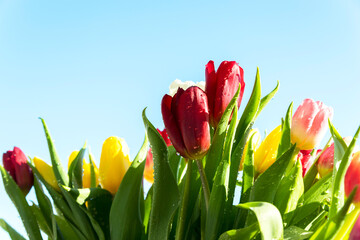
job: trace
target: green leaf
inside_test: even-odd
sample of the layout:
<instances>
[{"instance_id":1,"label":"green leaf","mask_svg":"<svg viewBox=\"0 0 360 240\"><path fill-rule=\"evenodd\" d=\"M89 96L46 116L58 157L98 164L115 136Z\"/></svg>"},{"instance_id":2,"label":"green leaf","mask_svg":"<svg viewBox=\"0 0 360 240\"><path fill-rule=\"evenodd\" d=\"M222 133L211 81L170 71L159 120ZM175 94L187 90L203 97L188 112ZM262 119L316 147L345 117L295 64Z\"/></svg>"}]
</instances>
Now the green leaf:
<instances>
[{"instance_id":1,"label":"green leaf","mask_svg":"<svg viewBox=\"0 0 360 240\"><path fill-rule=\"evenodd\" d=\"M177 178L179 163L180 161L185 162L185 160L181 159L181 156L177 154L177 152L173 146L172 145L168 147L169 165L174 176L177 180Z\"/></svg>"},{"instance_id":2,"label":"green leaf","mask_svg":"<svg viewBox=\"0 0 360 240\"><path fill-rule=\"evenodd\" d=\"M12 178L4 168L0 164L0 169L2 176L4 187L8 195L17 209L19 213L30 240L37 240L42 239L39 228L37 224L36 218L33 213L25 198L24 194Z\"/></svg>"},{"instance_id":3,"label":"green leaf","mask_svg":"<svg viewBox=\"0 0 360 240\"><path fill-rule=\"evenodd\" d=\"M54 215L56 222L65 240L71 239L72 240L82 240L86 238L82 237L79 237L73 228L75 228L76 227L72 227L70 222L64 219L64 218L57 215ZM83 236L80 232L81 236Z\"/></svg>"},{"instance_id":4,"label":"green leaf","mask_svg":"<svg viewBox=\"0 0 360 240\"><path fill-rule=\"evenodd\" d=\"M287 111L286 115L285 120L282 125L282 133L281 138L278 149L277 158L279 158L285 151L291 147L290 130L291 126L292 116L293 103L291 103Z\"/></svg>"},{"instance_id":5,"label":"green leaf","mask_svg":"<svg viewBox=\"0 0 360 240\"><path fill-rule=\"evenodd\" d=\"M36 196L39 206L39 210L45 221L46 225L46 227L50 230L50 234L49 236L53 239L63 239L63 237L60 231L58 231L53 212L52 205L49 198L44 193L38 178L34 177L34 187ZM34 204L32 207L34 211ZM37 215L36 218L39 220Z\"/></svg>"},{"instance_id":6,"label":"green leaf","mask_svg":"<svg viewBox=\"0 0 360 240\"><path fill-rule=\"evenodd\" d=\"M225 110L216 129L215 133L212 140L212 143L206 157L205 171L209 186L210 190L212 189L212 186L217 167L219 166L220 161L221 161L226 138L226 132L228 128L230 118L233 112L234 107L235 105L237 109L237 103L239 96L240 90L240 86L237 91Z\"/></svg>"},{"instance_id":7,"label":"green leaf","mask_svg":"<svg viewBox=\"0 0 360 240\"><path fill-rule=\"evenodd\" d=\"M145 232L146 235L148 232L148 226L150 218L151 207L152 203L153 187L151 187L148 192L144 203L144 213L143 224Z\"/></svg>"},{"instance_id":8,"label":"green leaf","mask_svg":"<svg viewBox=\"0 0 360 240\"><path fill-rule=\"evenodd\" d=\"M228 130L226 136L223 156L217 169L213 186L210 196L209 205L206 221L205 234L205 239L213 239L217 238L220 234L220 229L223 223L224 213L225 210L225 214L230 211L232 204L232 200L228 199L229 195L228 191L229 191L230 163L231 157L232 145L234 137L237 118L237 101L239 94L239 89L227 107L221 120L225 119L227 123L228 121L227 116L233 113L232 119Z\"/></svg>"},{"instance_id":9,"label":"green leaf","mask_svg":"<svg viewBox=\"0 0 360 240\"><path fill-rule=\"evenodd\" d=\"M145 162L148 150L148 139L146 135L143 144L134 160L125 175L115 196L110 212L110 227L111 239L140 239L143 234L145 234L142 217L140 211L140 205L143 200L142 191L142 186L143 174L145 166Z\"/></svg>"},{"instance_id":10,"label":"green leaf","mask_svg":"<svg viewBox=\"0 0 360 240\"><path fill-rule=\"evenodd\" d=\"M246 153L244 160L241 192L240 203L243 203L248 202L250 194L251 189L254 183L255 178L254 161L254 153L253 138L255 134L255 133L250 137ZM248 211L244 209L240 208L239 210L238 208L236 219L234 223L234 228L238 228L244 226Z\"/></svg>"},{"instance_id":11,"label":"green leaf","mask_svg":"<svg viewBox=\"0 0 360 240\"><path fill-rule=\"evenodd\" d=\"M294 218L292 221L292 224L296 224L311 214L319 208L320 206L325 200L330 198L331 194L330 190L329 189L331 185L332 181L331 174L328 174L328 175L323 178L322 178L311 187L303 196L304 201L298 205Z\"/></svg>"},{"instance_id":12,"label":"green leaf","mask_svg":"<svg viewBox=\"0 0 360 240\"><path fill-rule=\"evenodd\" d=\"M269 102L275 95L277 92L279 88L280 83L278 82L280 81L277 81L277 85L276 86L269 94L265 96L261 99L257 113L257 117L261 112L262 110Z\"/></svg>"},{"instance_id":13,"label":"green leaf","mask_svg":"<svg viewBox=\"0 0 360 240\"><path fill-rule=\"evenodd\" d=\"M26 239L8 224L5 220L0 218L0 225L4 230L8 232L9 235L12 240L26 240Z\"/></svg>"},{"instance_id":14,"label":"green leaf","mask_svg":"<svg viewBox=\"0 0 360 240\"><path fill-rule=\"evenodd\" d=\"M171 171L168 160L168 149L163 139L147 118L144 109L143 114L143 120L150 142L153 154L154 164L154 177L153 192L152 207L150 215L149 230L148 240L156 239L158 240L167 239L171 224L174 214L180 203L180 196L176 180Z\"/></svg>"},{"instance_id":15,"label":"green leaf","mask_svg":"<svg viewBox=\"0 0 360 240\"><path fill-rule=\"evenodd\" d=\"M40 119L42 122L45 134L47 141L51 159L53 171L54 171L54 174L57 180L60 184L68 186L69 184L69 180L68 176L64 170L62 166L61 162L58 156L52 139L50 135L49 131L45 122L44 119L40 118Z\"/></svg>"},{"instance_id":16,"label":"green leaf","mask_svg":"<svg viewBox=\"0 0 360 240\"><path fill-rule=\"evenodd\" d=\"M68 203L78 227L82 234L88 239L97 239L97 235L92 227L92 224L90 220L84 210L76 201L76 196L71 195L71 189L66 186L64 186L60 185L60 188L67 202Z\"/></svg>"},{"instance_id":17,"label":"green leaf","mask_svg":"<svg viewBox=\"0 0 360 240\"><path fill-rule=\"evenodd\" d=\"M247 202L236 206L238 207L250 210L254 213L257 219L259 226L261 234L263 240L283 239L283 224L281 216L279 210L273 205L269 203L265 202Z\"/></svg>"},{"instance_id":18,"label":"green leaf","mask_svg":"<svg viewBox=\"0 0 360 240\"><path fill-rule=\"evenodd\" d=\"M50 239L54 239L53 236L52 229L52 225L49 226L46 220L44 215L42 213L39 207L35 204L34 204L31 206L30 207L36 218L38 225L42 232L44 232Z\"/></svg>"},{"instance_id":19,"label":"green leaf","mask_svg":"<svg viewBox=\"0 0 360 240\"><path fill-rule=\"evenodd\" d=\"M257 70L253 89L249 100L240 119L238 126L236 130L235 138L234 147L233 151L235 151L243 136L246 130L247 130L251 123L255 121L259 107L259 106L261 99L261 86L259 68L257 68ZM237 155L236 158L238 157ZM241 160L241 155L240 158Z\"/></svg>"},{"instance_id":20,"label":"green leaf","mask_svg":"<svg viewBox=\"0 0 360 240\"><path fill-rule=\"evenodd\" d=\"M357 186L351 193L340 210L332 217L330 217L328 221L327 221L320 227L317 230L312 236L309 240L315 240L332 239L339 232L345 221L345 217L354 198L357 188Z\"/></svg>"},{"instance_id":21,"label":"green leaf","mask_svg":"<svg viewBox=\"0 0 360 240\"><path fill-rule=\"evenodd\" d=\"M301 240L308 239L313 233L314 232L307 231L298 227L294 226L290 226L284 230L284 240Z\"/></svg>"},{"instance_id":22,"label":"green leaf","mask_svg":"<svg viewBox=\"0 0 360 240\"><path fill-rule=\"evenodd\" d=\"M72 162L69 168L68 174L69 178L69 187L74 188L82 188L83 166L83 160L86 149L86 142L82 148L81 148L76 157Z\"/></svg>"},{"instance_id":23,"label":"green leaf","mask_svg":"<svg viewBox=\"0 0 360 240\"><path fill-rule=\"evenodd\" d=\"M284 225L287 226L292 217L297 206L299 200L303 193L304 189L303 185L302 170L301 162L298 160L295 166L291 170L288 175L284 177L281 181L277 192L274 200L274 204L279 210L283 218Z\"/></svg>"},{"instance_id":24,"label":"green leaf","mask_svg":"<svg viewBox=\"0 0 360 240\"><path fill-rule=\"evenodd\" d=\"M219 240L231 240L248 239L252 239L257 235L259 231L259 227L258 223L254 223L248 227L234 230L229 230L222 234L219 238Z\"/></svg>"},{"instance_id":25,"label":"green leaf","mask_svg":"<svg viewBox=\"0 0 360 240\"><path fill-rule=\"evenodd\" d=\"M333 177L334 181L332 187L332 195L330 208L329 213L330 218L334 216L340 209L344 203L345 192L344 194L344 182L345 176L347 169L350 164L352 153L355 147L356 141L358 137L360 130L360 126L357 130L352 141L351 142L348 148L347 147L343 140L337 132L329 120L330 129L334 139L335 152L334 153L334 160ZM342 154L342 150L346 150L344 154ZM341 158L340 165L338 163ZM345 145L344 147L343 142Z\"/></svg>"},{"instance_id":26,"label":"green leaf","mask_svg":"<svg viewBox=\"0 0 360 240\"><path fill-rule=\"evenodd\" d=\"M293 146L288 150L278 159L262 174L257 178L251 190L249 201L263 201L267 202L272 203L279 186L281 180L285 174L286 169L289 163L292 159L295 148L295 146Z\"/></svg>"},{"instance_id":27,"label":"green leaf","mask_svg":"<svg viewBox=\"0 0 360 240\"><path fill-rule=\"evenodd\" d=\"M106 239L110 239L110 230L109 221L110 209L112 205L113 196L110 192L105 189L99 188L87 188L85 189L67 189L72 196L79 205L84 205L87 201L87 208L91 215L94 219L100 226L104 234Z\"/></svg>"},{"instance_id":28,"label":"green leaf","mask_svg":"<svg viewBox=\"0 0 360 240\"><path fill-rule=\"evenodd\" d=\"M90 150L89 148L89 152L90 168L90 187L93 188L97 187L96 184L96 178L95 167L95 163L93 157L93 156L90 151Z\"/></svg>"}]
</instances>

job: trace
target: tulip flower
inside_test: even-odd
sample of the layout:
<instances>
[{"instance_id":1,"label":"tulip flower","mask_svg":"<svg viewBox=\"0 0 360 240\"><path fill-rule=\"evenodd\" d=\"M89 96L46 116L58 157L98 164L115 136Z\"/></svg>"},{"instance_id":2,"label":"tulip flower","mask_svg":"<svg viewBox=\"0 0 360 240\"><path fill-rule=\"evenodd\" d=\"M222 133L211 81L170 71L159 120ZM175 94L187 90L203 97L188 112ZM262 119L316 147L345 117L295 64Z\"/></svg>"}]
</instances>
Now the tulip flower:
<instances>
[{"instance_id":1,"label":"tulip flower","mask_svg":"<svg viewBox=\"0 0 360 240\"><path fill-rule=\"evenodd\" d=\"M35 167L47 183L51 185L54 189L60 192L60 189L57 182L52 166L49 165L41 159L37 157L34 157L33 160Z\"/></svg>"},{"instance_id":2,"label":"tulip flower","mask_svg":"<svg viewBox=\"0 0 360 240\"><path fill-rule=\"evenodd\" d=\"M166 130L173 145L177 152L184 157L190 159L201 159L207 152L210 146L210 137L209 114L207 99L205 92L198 87L194 86L184 90L179 87L177 93L172 97L168 95L165 95L162 100L161 107L163 119Z\"/></svg>"},{"instance_id":3,"label":"tulip flower","mask_svg":"<svg viewBox=\"0 0 360 240\"><path fill-rule=\"evenodd\" d=\"M99 175L100 181L102 187L110 192L114 195L117 191L124 176L131 163L129 159L129 149L124 139L117 137L112 137L107 138L103 144L100 161Z\"/></svg>"},{"instance_id":4,"label":"tulip flower","mask_svg":"<svg viewBox=\"0 0 360 240\"><path fill-rule=\"evenodd\" d=\"M305 99L302 103L297 109L292 119L291 134L291 141L294 145L296 143L297 148L301 150L308 150L313 149L320 143L326 132L328 128L328 119L332 119L333 114L333 110L331 107L327 107L326 105L319 101L315 101L311 99Z\"/></svg>"},{"instance_id":5,"label":"tulip flower","mask_svg":"<svg viewBox=\"0 0 360 240\"><path fill-rule=\"evenodd\" d=\"M275 161L277 156L278 148L281 138L281 125L280 125L274 129L262 142L259 147L255 152L254 157L254 161L255 175L257 176L262 173L270 167Z\"/></svg>"},{"instance_id":6,"label":"tulip flower","mask_svg":"<svg viewBox=\"0 0 360 240\"><path fill-rule=\"evenodd\" d=\"M154 170L153 165L154 167L153 156L151 150L151 148L150 148L147 155L146 160L144 173L144 177L148 182L153 183L154 179L153 177L154 175ZM162 131L158 129L157 130L160 134L164 140L167 146L168 146L172 145L170 139L169 139L165 128L163 131Z\"/></svg>"},{"instance_id":7,"label":"tulip flower","mask_svg":"<svg viewBox=\"0 0 360 240\"><path fill-rule=\"evenodd\" d=\"M357 191L353 200L354 203L359 204L360 200L360 190L359 192L360 184L360 150L352 155L352 159L345 176L345 192L346 196L350 196L349 195L356 185L358 187Z\"/></svg>"},{"instance_id":8,"label":"tulip flower","mask_svg":"<svg viewBox=\"0 0 360 240\"><path fill-rule=\"evenodd\" d=\"M86 164L85 159L83 159L83 175L82 180L83 188L90 188L91 186L91 163L87 163ZM68 165L68 169L69 169L71 164L75 159L77 156L79 152L80 151L73 151L69 157ZM99 183L99 171L95 163L93 161L95 177L96 181L96 187Z\"/></svg>"},{"instance_id":9,"label":"tulip flower","mask_svg":"<svg viewBox=\"0 0 360 240\"><path fill-rule=\"evenodd\" d=\"M316 156L315 154L315 156L311 154L313 150L301 150L298 154L298 159L300 160L302 167L302 176L304 177L307 172L313 164L315 160ZM317 150L317 154L318 154L322 151L321 150L322 149Z\"/></svg>"},{"instance_id":10,"label":"tulip flower","mask_svg":"<svg viewBox=\"0 0 360 240\"><path fill-rule=\"evenodd\" d=\"M334 143L332 143L321 155L317 163L317 168L320 175L322 177L326 176L328 173L332 172L334 160ZM345 137L344 140L347 145L348 146L352 140L352 137ZM354 151L352 152L356 152L359 148L360 147L356 145Z\"/></svg>"},{"instance_id":11,"label":"tulip flower","mask_svg":"<svg viewBox=\"0 0 360 240\"><path fill-rule=\"evenodd\" d=\"M247 150L250 139L251 136L254 135L252 139L252 144L255 151L259 147L261 138L260 133L258 129L251 129L251 130L248 137L249 137L245 145L239 168L240 171L243 170L243 166L245 157Z\"/></svg>"},{"instance_id":12,"label":"tulip flower","mask_svg":"<svg viewBox=\"0 0 360 240\"><path fill-rule=\"evenodd\" d=\"M238 102L238 107L240 107L241 102L245 86L243 69L234 61L223 61L220 65L217 71L215 72L214 61L209 61L205 68L206 88L206 92L208 99L209 110L210 116L210 122L212 126L216 128L226 108L231 100L234 96L237 91L240 83L240 96Z\"/></svg>"},{"instance_id":13,"label":"tulip flower","mask_svg":"<svg viewBox=\"0 0 360 240\"><path fill-rule=\"evenodd\" d=\"M33 185L34 180L32 171L30 167L29 167L27 163L27 159L26 155L22 152L20 148L16 147L14 147L13 151L7 151L7 152L3 154L3 165L5 169L11 176L25 195L27 195Z\"/></svg>"}]
</instances>

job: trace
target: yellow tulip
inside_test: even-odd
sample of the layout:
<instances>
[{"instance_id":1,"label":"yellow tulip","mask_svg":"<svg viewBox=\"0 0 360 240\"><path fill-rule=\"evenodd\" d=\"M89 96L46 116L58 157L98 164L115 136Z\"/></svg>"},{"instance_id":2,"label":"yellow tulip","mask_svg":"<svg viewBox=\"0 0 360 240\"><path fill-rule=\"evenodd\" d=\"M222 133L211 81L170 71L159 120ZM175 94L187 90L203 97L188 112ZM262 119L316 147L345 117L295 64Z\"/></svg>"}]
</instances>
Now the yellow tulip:
<instances>
[{"instance_id":1,"label":"yellow tulip","mask_svg":"<svg viewBox=\"0 0 360 240\"><path fill-rule=\"evenodd\" d=\"M82 180L83 184L83 188L90 188L91 186L91 164L85 162L85 159L83 159L83 175ZM68 164L68 169L70 168L71 164L75 159L77 156L79 152L80 151L74 151L70 154ZM99 171L95 163L93 162L95 174L96 182L96 187L99 183Z\"/></svg>"},{"instance_id":2,"label":"yellow tulip","mask_svg":"<svg viewBox=\"0 0 360 240\"><path fill-rule=\"evenodd\" d=\"M281 136L281 125L280 125L274 129L264 140L260 145L258 149L255 152L254 156L254 160L255 174L256 176L262 173L267 169L275 162L277 155L278 150L278 146L280 142Z\"/></svg>"},{"instance_id":3,"label":"yellow tulip","mask_svg":"<svg viewBox=\"0 0 360 240\"><path fill-rule=\"evenodd\" d=\"M256 150L259 146L261 138L260 133L258 129L251 129L251 130L248 136L248 139L244 148L243 153L240 164L239 170L243 170L243 165L246 153L251 136L254 135L253 139L252 137L252 142L253 148L256 152Z\"/></svg>"},{"instance_id":4,"label":"yellow tulip","mask_svg":"<svg viewBox=\"0 0 360 240\"><path fill-rule=\"evenodd\" d=\"M112 137L107 138L103 144L100 161L99 175L100 179L101 186L109 191L114 195L117 191L120 184L126 172L130 165L129 154L129 149L124 139L117 137Z\"/></svg>"},{"instance_id":5,"label":"yellow tulip","mask_svg":"<svg viewBox=\"0 0 360 240\"><path fill-rule=\"evenodd\" d=\"M34 157L33 160L34 164L36 168L47 183L49 183L55 190L60 191L60 189L57 183L54 172L53 171L52 166L49 165L38 157Z\"/></svg>"}]
</instances>

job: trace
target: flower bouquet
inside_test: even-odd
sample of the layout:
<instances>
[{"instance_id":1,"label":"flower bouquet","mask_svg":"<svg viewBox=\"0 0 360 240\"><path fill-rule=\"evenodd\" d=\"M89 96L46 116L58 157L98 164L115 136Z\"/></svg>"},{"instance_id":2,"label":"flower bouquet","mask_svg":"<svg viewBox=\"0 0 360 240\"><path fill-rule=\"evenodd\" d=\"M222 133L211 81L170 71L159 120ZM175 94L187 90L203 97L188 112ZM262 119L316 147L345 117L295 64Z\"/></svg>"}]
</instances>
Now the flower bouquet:
<instances>
[{"instance_id":1,"label":"flower bouquet","mask_svg":"<svg viewBox=\"0 0 360 240\"><path fill-rule=\"evenodd\" d=\"M5 189L18 211L25 227L29 239L77 239L81 240L110 239L154 239L206 239L309 239L313 240L336 239L358 239L360 223L356 221L360 212L360 192L356 190L360 182L360 151L355 149L360 127L353 137L342 138L331 122L333 110L321 102L305 99L293 114L292 103L278 126L261 141L259 131L253 128L257 117L278 91L279 83L268 95L262 96L259 69L256 74L251 95L242 114L238 112L245 87L243 69L234 61L223 61L216 71L212 60L205 67L205 86L178 82L171 85L171 93L162 98L161 109L165 127L164 131L155 128L146 116L145 109L142 114L145 130L144 142L134 160L130 161L128 148L124 139L113 137L106 139L102 148L99 169L89 150L85 161L86 145L70 155L67 172L62 165L45 121L41 119L50 153L51 165L36 157L28 157L18 148L3 154L3 164L0 168ZM0 219L0 226L7 231L12 239L25 239L4 220ZM29 204L26 197L33 185L37 200ZM325 146L318 146L329 128L331 137ZM153 184L148 191L144 190L144 178Z\"/></svg>"}]
</instances>

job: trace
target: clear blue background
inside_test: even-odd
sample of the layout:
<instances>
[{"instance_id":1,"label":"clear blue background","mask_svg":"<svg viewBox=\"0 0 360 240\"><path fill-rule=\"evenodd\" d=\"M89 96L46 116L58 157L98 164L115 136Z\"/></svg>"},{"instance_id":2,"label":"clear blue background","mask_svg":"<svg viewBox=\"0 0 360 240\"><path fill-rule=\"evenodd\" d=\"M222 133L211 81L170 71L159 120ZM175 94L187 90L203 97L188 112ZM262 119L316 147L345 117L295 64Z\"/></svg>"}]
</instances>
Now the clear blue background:
<instances>
[{"instance_id":1,"label":"clear blue background","mask_svg":"<svg viewBox=\"0 0 360 240\"><path fill-rule=\"evenodd\" d=\"M276 80L280 80L281 86L277 95L260 116L255 126L263 131L275 128L292 100L296 108L305 97L320 100L333 107L335 113L333 122L343 136L353 135L360 122L360 88L358 82L360 78L360 2L355 0L293 1L253 1L249 4L242 1L191 1L185 2L165 1L161 2L119 1L34 1L0 0L0 149L1 153L18 146L29 156L38 156L49 162L48 150L39 117L45 119L56 142L56 147L65 166L70 152L80 148L87 140L99 164L102 142L108 137L114 135L125 138L130 148L131 157L135 156L142 142L144 134L141 112L146 106L149 119L159 128L163 127L160 109L160 103L163 95L168 92L168 86L175 79L198 81L204 80L204 66L211 58L217 65L224 60L235 60L244 68L246 85L243 102L247 101L252 87L257 65L260 69L263 93L268 93L276 84ZM0 183L0 218L4 218L15 228L24 233L18 214ZM0 229L0 239L8 239L7 234ZM28 200L35 200L33 191L28 196Z\"/></svg>"}]
</instances>

